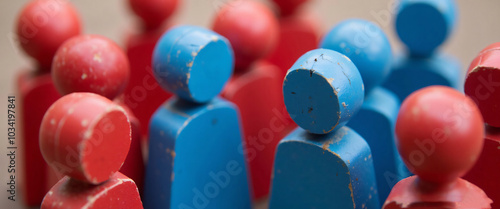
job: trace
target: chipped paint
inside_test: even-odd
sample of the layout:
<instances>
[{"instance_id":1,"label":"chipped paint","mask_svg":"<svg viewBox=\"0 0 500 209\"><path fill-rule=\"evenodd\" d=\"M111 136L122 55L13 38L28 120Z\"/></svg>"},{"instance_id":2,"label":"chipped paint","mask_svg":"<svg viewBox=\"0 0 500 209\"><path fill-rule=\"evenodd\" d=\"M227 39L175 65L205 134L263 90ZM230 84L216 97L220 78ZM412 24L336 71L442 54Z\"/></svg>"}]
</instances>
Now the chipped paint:
<instances>
[{"instance_id":1,"label":"chipped paint","mask_svg":"<svg viewBox=\"0 0 500 209\"><path fill-rule=\"evenodd\" d=\"M349 186L349 189L351 193L350 195L352 199L353 204L353 208L356 208L356 205L354 200L353 189L352 183L350 181L348 188Z\"/></svg>"},{"instance_id":2,"label":"chipped paint","mask_svg":"<svg viewBox=\"0 0 500 209\"><path fill-rule=\"evenodd\" d=\"M93 60L97 62L102 63L102 58L100 53L96 53L95 55L94 53Z\"/></svg>"}]
</instances>

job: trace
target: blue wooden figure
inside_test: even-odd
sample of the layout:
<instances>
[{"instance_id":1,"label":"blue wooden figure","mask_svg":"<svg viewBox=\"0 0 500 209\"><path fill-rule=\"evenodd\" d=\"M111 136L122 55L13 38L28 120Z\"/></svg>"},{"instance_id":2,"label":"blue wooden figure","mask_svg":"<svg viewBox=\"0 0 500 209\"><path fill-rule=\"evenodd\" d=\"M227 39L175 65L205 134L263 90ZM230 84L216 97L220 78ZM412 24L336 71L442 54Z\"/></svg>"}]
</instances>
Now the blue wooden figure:
<instances>
[{"instance_id":1,"label":"blue wooden figure","mask_svg":"<svg viewBox=\"0 0 500 209\"><path fill-rule=\"evenodd\" d=\"M392 55L391 46L384 32L377 26L371 22L360 19L350 19L341 22L327 33L319 47L337 51L342 53L351 59L359 71L363 80L365 88L365 100L360 110L350 121L348 125L365 139L370 146L373 156L380 203L383 203L389 194L393 186L400 180L410 175L400 157L395 146L395 141L394 128L400 104L400 101L396 95L384 88L379 87L383 81L390 72L391 68Z\"/></svg>"},{"instance_id":2,"label":"blue wooden figure","mask_svg":"<svg viewBox=\"0 0 500 209\"><path fill-rule=\"evenodd\" d=\"M399 0L399 5L396 11L395 24L395 29L399 37L409 51L414 56L430 56L438 47L444 43L453 31L456 25L457 8L454 0Z\"/></svg>"},{"instance_id":3,"label":"blue wooden figure","mask_svg":"<svg viewBox=\"0 0 500 209\"><path fill-rule=\"evenodd\" d=\"M178 95L170 99L155 112L150 123L149 140L149 155L146 173L144 201L145 208L180 208L184 209L197 208L225 208L229 209L240 208L244 209L251 208L250 196L239 121L239 114L235 105L217 96L231 75L234 61L232 49L227 39L212 31L194 26L179 26L170 30L161 37L154 51L153 59L154 75L163 88Z\"/></svg>"},{"instance_id":4,"label":"blue wooden figure","mask_svg":"<svg viewBox=\"0 0 500 209\"><path fill-rule=\"evenodd\" d=\"M278 145L274 167L269 209L296 208L304 209L311 208L376 208L380 207L371 152L369 147L365 140L353 130L345 126L348 121L359 109L363 103L364 91L362 79L355 65L345 56L335 51L324 49L316 49L301 56L287 73L283 86L283 91L286 108L292 118L300 127L295 130L281 141Z\"/></svg>"},{"instance_id":5,"label":"blue wooden figure","mask_svg":"<svg viewBox=\"0 0 500 209\"><path fill-rule=\"evenodd\" d=\"M461 82L462 75L461 68L456 59L448 55L437 52L436 51L447 39L454 30L456 23L456 6L454 0L442 0L438 1L430 0L400 0L395 19L395 29L400 39L407 48L406 54L397 56L394 62L393 69L391 73L384 83L383 86L396 94L402 102L411 93L422 88L433 85L442 85L452 87L460 90L462 85Z\"/></svg>"}]
</instances>

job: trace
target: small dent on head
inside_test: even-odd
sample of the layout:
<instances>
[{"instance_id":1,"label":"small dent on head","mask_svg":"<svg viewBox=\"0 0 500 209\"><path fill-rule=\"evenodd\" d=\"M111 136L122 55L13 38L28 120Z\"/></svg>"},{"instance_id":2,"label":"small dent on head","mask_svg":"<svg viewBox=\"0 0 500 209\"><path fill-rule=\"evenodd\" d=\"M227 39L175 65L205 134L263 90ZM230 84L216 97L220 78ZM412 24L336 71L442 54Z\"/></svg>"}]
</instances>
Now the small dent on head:
<instances>
[{"instance_id":1,"label":"small dent on head","mask_svg":"<svg viewBox=\"0 0 500 209\"><path fill-rule=\"evenodd\" d=\"M344 55L342 55L344 58L352 62L350 58Z\"/></svg>"},{"instance_id":2,"label":"small dent on head","mask_svg":"<svg viewBox=\"0 0 500 209\"><path fill-rule=\"evenodd\" d=\"M101 54L99 53L95 53L93 57L93 60L97 62L102 63L102 61Z\"/></svg>"}]
</instances>

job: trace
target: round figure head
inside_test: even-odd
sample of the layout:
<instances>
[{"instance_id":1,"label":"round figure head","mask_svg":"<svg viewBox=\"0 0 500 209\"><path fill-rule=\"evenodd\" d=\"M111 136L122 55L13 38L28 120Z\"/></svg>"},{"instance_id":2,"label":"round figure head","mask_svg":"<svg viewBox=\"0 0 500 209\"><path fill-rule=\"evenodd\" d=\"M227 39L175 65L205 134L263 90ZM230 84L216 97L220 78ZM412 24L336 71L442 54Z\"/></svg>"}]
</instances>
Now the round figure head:
<instances>
[{"instance_id":1,"label":"round figure head","mask_svg":"<svg viewBox=\"0 0 500 209\"><path fill-rule=\"evenodd\" d=\"M432 54L435 49L445 42L455 27L456 21L456 6L454 0L441 0L437 1L431 0L401 0L396 15L395 25L398 36L408 49L410 53L416 56L428 56Z\"/></svg>"},{"instance_id":2,"label":"round figure head","mask_svg":"<svg viewBox=\"0 0 500 209\"><path fill-rule=\"evenodd\" d=\"M397 142L397 147L402 158L409 169L421 179L427 182L438 183L444 183L451 182L465 174L474 165L482 150L484 137L484 124L480 112L471 99L459 92L451 88L442 86L431 86L415 92L408 97L402 104L398 117L396 126Z\"/></svg>"},{"instance_id":3,"label":"round figure head","mask_svg":"<svg viewBox=\"0 0 500 209\"><path fill-rule=\"evenodd\" d=\"M165 21L167 19L174 13L178 6L180 0L129 0L128 2L130 7L135 14L140 17L146 29L155 29L161 26Z\"/></svg>"},{"instance_id":4,"label":"round figure head","mask_svg":"<svg viewBox=\"0 0 500 209\"><path fill-rule=\"evenodd\" d=\"M116 104L104 97L91 93L74 93L65 96L56 101L46 112L41 124L39 141L41 152L46 162L59 172L63 174L79 180L93 184L98 184L104 182L113 174L120 169L129 151L131 140L131 126L124 110Z\"/></svg>"},{"instance_id":5,"label":"round figure head","mask_svg":"<svg viewBox=\"0 0 500 209\"><path fill-rule=\"evenodd\" d=\"M356 67L349 58L335 51L324 49L318 49L309 52L302 56L297 61L287 73L283 85L283 91L286 108L292 118L299 126L308 131L315 134L324 134L329 133L338 129L345 125L352 116L358 111L362 104L364 99L364 88L361 76Z\"/></svg>"},{"instance_id":6,"label":"round figure head","mask_svg":"<svg viewBox=\"0 0 500 209\"><path fill-rule=\"evenodd\" d=\"M264 5L256 1L238 0L233 2L226 4L218 13L213 24L213 30L225 37L229 40L233 47L236 61L235 60L236 69L245 69L255 61L264 57L270 53L275 47L277 43L279 26L276 17L273 15L271 10Z\"/></svg>"},{"instance_id":7,"label":"round figure head","mask_svg":"<svg viewBox=\"0 0 500 209\"><path fill-rule=\"evenodd\" d=\"M273 0L274 3L278 6L280 13L281 16L285 16L294 14L303 4L309 1L310 0Z\"/></svg>"},{"instance_id":8,"label":"round figure head","mask_svg":"<svg viewBox=\"0 0 500 209\"><path fill-rule=\"evenodd\" d=\"M201 103L208 102L219 94L231 76L234 63L233 51L228 40L222 36L212 31L196 26L179 26L171 29L164 34L158 42L154 50L152 63L154 75L160 86L184 99L194 102Z\"/></svg>"},{"instance_id":9,"label":"round figure head","mask_svg":"<svg viewBox=\"0 0 500 209\"><path fill-rule=\"evenodd\" d=\"M496 43L489 46L482 51L480 53L472 62L468 70L466 78L464 90L467 95L472 98L479 108L486 123L491 126L496 127L500 127L500 85L499 81L500 75L500 43Z\"/></svg>"},{"instance_id":10,"label":"round figure head","mask_svg":"<svg viewBox=\"0 0 500 209\"><path fill-rule=\"evenodd\" d=\"M376 25L368 21L360 19L350 19L342 22L337 25L324 37L320 45L320 48L330 49L342 53L351 59L358 69L363 79L366 95L375 87L381 84L389 73L391 68L391 61L392 55L391 46L384 32Z\"/></svg>"},{"instance_id":11,"label":"round figure head","mask_svg":"<svg viewBox=\"0 0 500 209\"><path fill-rule=\"evenodd\" d=\"M54 58L52 69L52 74L55 85L59 92L64 95L75 92L89 92L98 94L106 97L109 99L113 99L123 91L129 81L130 72L128 59L122 49L112 41L104 37L96 35L83 35L72 38L61 45Z\"/></svg>"},{"instance_id":12,"label":"round figure head","mask_svg":"<svg viewBox=\"0 0 500 209\"><path fill-rule=\"evenodd\" d=\"M49 72L54 55L61 44L68 39L81 33L81 24L78 14L69 1L65 0L37 0L35 1L30 1L23 9L18 17L16 27L16 32L21 46L24 51L38 62L39 67L41 71Z\"/></svg>"}]
</instances>

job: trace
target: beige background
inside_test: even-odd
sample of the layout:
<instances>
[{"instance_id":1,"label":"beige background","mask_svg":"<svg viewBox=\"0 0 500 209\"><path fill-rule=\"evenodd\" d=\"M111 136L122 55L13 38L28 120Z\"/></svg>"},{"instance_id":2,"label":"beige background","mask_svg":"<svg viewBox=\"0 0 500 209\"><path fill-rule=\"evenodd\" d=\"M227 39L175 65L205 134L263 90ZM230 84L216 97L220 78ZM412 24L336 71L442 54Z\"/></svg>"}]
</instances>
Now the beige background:
<instances>
[{"instance_id":1,"label":"beige background","mask_svg":"<svg viewBox=\"0 0 500 209\"><path fill-rule=\"evenodd\" d=\"M0 73L0 199L0 208L8 208L21 207L7 200L6 185L7 175L6 152L7 132L6 102L7 96L15 93L14 85L15 75L20 70L30 66L30 61L18 48L12 41L14 22L18 12L28 0L0 0L0 58L3 69ZM453 36L444 47L445 51L458 57L462 63L464 71L468 64L480 50L491 43L500 41L500 0L457 0L460 11L459 25ZM391 22L378 20L373 14L392 14L392 0L315 0L309 5L310 9L319 15L322 19L322 24L325 31L343 19L356 17L368 19L377 22L386 32L390 38L395 52L401 48L394 34ZM78 9L84 23L85 33L104 35L121 44L123 38L122 31L126 30L134 19L127 7L126 0L71 0ZM184 0L181 8L173 18L180 23L209 26L213 16L221 4L231 0Z\"/></svg>"}]
</instances>

